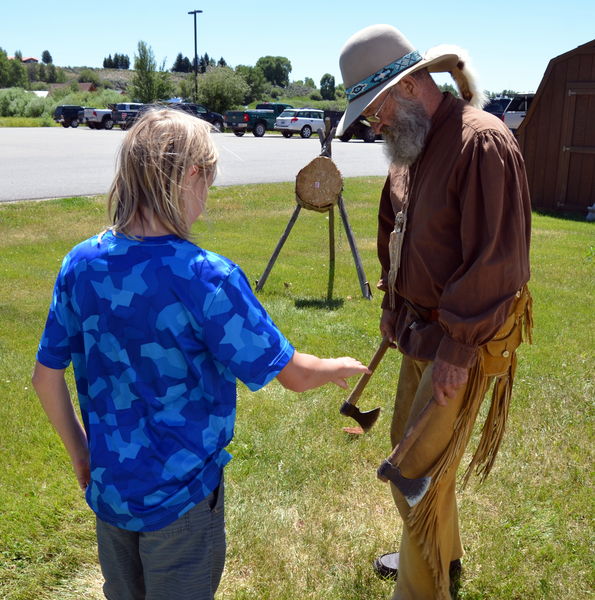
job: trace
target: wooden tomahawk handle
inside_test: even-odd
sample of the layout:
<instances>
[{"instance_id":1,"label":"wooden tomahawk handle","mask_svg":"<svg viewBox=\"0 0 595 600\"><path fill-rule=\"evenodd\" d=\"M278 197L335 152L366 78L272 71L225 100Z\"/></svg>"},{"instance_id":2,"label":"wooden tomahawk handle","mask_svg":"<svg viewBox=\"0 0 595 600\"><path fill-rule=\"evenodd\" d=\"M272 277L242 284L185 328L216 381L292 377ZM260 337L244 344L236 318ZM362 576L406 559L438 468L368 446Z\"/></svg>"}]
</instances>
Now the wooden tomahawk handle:
<instances>
[{"instance_id":1,"label":"wooden tomahawk handle","mask_svg":"<svg viewBox=\"0 0 595 600\"><path fill-rule=\"evenodd\" d=\"M425 428L437 404L432 396L416 419L408 429L400 443L396 445L391 454L387 459L394 467L398 467L405 456L411 447L419 437Z\"/></svg>"},{"instance_id":2,"label":"wooden tomahawk handle","mask_svg":"<svg viewBox=\"0 0 595 600\"><path fill-rule=\"evenodd\" d=\"M375 369L382 359L386 351L390 345L388 338L384 337L380 345L368 366L370 373L363 374L346 401L349 404L355 405L361 395Z\"/></svg>"}]
</instances>

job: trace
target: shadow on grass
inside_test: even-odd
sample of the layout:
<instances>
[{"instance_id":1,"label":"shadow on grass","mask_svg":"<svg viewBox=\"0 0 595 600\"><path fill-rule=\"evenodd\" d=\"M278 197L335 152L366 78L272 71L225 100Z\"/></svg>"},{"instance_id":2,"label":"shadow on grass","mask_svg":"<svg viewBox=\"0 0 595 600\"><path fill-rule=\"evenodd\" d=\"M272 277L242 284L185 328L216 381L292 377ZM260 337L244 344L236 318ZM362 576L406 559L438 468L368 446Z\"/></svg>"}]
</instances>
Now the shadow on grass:
<instances>
[{"instance_id":1,"label":"shadow on grass","mask_svg":"<svg viewBox=\"0 0 595 600\"><path fill-rule=\"evenodd\" d=\"M586 209L581 211L556 211L548 209L542 208L536 208L532 210L536 214L542 216L550 217L558 219L579 222L586 222Z\"/></svg>"},{"instance_id":2,"label":"shadow on grass","mask_svg":"<svg viewBox=\"0 0 595 600\"><path fill-rule=\"evenodd\" d=\"M336 310L340 308L344 305L344 299L295 299L295 308L311 308L323 310Z\"/></svg>"}]
</instances>

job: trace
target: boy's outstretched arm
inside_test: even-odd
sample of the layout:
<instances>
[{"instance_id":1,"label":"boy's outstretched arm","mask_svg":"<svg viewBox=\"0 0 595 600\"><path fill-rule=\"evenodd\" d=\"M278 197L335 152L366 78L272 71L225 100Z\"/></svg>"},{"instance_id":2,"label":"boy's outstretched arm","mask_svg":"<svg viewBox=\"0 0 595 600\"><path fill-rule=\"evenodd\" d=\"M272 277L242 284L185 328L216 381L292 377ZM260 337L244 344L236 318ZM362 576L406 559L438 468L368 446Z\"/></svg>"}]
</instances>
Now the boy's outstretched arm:
<instances>
[{"instance_id":1,"label":"boy's outstretched arm","mask_svg":"<svg viewBox=\"0 0 595 600\"><path fill-rule=\"evenodd\" d=\"M80 489L85 490L90 480L89 454L86 434L75 412L64 376L64 370L51 369L36 361L32 378L32 384L49 419L56 430L70 456Z\"/></svg>"},{"instance_id":2,"label":"boy's outstretched arm","mask_svg":"<svg viewBox=\"0 0 595 600\"><path fill-rule=\"evenodd\" d=\"M343 388L347 388L346 378L356 375L370 372L367 367L354 358L348 357L321 359L315 356L295 351L291 359L277 376L278 381L286 388L295 392L301 392L318 387L331 382Z\"/></svg>"}]
</instances>

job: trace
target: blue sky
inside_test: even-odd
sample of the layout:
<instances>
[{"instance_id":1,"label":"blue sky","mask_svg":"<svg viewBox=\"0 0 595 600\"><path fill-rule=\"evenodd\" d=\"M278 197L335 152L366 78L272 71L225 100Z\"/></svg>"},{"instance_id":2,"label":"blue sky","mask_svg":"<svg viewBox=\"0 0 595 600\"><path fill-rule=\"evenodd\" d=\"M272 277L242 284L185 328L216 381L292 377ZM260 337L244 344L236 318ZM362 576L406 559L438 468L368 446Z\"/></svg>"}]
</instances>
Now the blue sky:
<instances>
[{"instance_id":1,"label":"blue sky","mask_svg":"<svg viewBox=\"0 0 595 600\"><path fill-rule=\"evenodd\" d=\"M33 0L28 2L4 2L0 14L0 45L10 56L18 49L26 56L40 57L44 49L49 50L56 65L101 67L105 55L117 53L128 54L132 62L139 39L148 42L159 64L164 60L169 69L180 51L191 59L194 53L193 17L187 11L198 9L204 12L197 17L198 55L205 52L218 60L222 55L232 67L241 64L254 65L262 55L286 56L292 63L291 81L311 77L318 85L323 74L330 73L341 83L338 55L346 39L361 28L374 23L388 23L402 30L420 52L442 43L456 44L467 49L478 74L481 87L491 91L510 89L518 91L536 91L550 59L595 38L595 0L569 0L565 2L518 0L439 2L433 0L405 2L378 0L369 4L352 0L280 2L265 0L209 0L117 2L86 3L66 1L51 3ZM440 76L439 83L449 81L448 76Z\"/></svg>"}]
</instances>

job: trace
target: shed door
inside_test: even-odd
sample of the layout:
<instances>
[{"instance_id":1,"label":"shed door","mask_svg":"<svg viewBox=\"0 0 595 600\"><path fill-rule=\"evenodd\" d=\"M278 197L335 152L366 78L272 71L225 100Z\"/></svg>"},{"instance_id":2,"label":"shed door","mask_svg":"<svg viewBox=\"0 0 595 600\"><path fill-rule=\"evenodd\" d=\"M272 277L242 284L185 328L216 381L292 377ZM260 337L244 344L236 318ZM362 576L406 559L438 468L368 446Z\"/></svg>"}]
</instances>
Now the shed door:
<instances>
[{"instance_id":1,"label":"shed door","mask_svg":"<svg viewBox=\"0 0 595 600\"><path fill-rule=\"evenodd\" d=\"M568 82L567 86L562 126L561 147L561 158L556 191L557 206L572 209L581 209L595 204L595 82Z\"/></svg>"}]
</instances>

